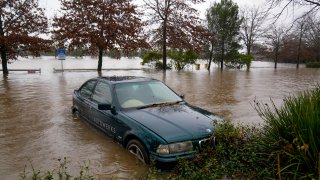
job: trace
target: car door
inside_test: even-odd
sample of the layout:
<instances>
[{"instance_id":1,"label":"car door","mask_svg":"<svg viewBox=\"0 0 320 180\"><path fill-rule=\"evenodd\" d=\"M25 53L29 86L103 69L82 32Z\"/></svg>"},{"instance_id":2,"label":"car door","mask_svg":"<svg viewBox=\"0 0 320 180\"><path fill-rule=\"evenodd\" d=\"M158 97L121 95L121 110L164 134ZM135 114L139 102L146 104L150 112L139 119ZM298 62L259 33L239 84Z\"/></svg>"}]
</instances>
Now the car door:
<instances>
[{"instance_id":1,"label":"car door","mask_svg":"<svg viewBox=\"0 0 320 180\"><path fill-rule=\"evenodd\" d=\"M99 110L98 108L98 104L108 104L112 105L112 98L111 89L109 84L105 82L98 82L94 90L92 97L93 108L92 109L92 117L94 122L97 127L103 131L108 135L111 137L115 137L116 132L117 128L115 124L115 115L110 111L112 110Z\"/></svg>"},{"instance_id":2,"label":"car door","mask_svg":"<svg viewBox=\"0 0 320 180\"><path fill-rule=\"evenodd\" d=\"M92 105L91 100L92 95L93 91L94 88L97 82L96 80L91 80L87 82L79 89L79 91L78 98L76 103L78 107L79 115L83 117L88 120L90 120L91 114Z\"/></svg>"}]
</instances>

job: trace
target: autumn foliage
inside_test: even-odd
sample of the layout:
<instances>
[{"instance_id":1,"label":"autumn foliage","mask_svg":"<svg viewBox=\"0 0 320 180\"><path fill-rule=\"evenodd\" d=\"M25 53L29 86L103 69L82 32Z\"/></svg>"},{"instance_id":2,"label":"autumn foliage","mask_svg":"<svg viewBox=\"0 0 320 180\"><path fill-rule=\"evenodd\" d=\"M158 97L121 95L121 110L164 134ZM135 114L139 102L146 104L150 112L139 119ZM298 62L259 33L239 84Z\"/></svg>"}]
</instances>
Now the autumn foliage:
<instances>
[{"instance_id":1,"label":"autumn foliage","mask_svg":"<svg viewBox=\"0 0 320 180\"><path fill-rule=\"evenodd\" d=\"M207 42L211 35L201 24L201 20L199 18L197 10L192 5L198 4L204 2L204 0L187 0L183 1L179 0L144 0L146 12L147 18L148 16L147 22L149 29L150 35L152 38L152 46L162 50L163 58L163 69L166 69L167 55L167 48L178 49L190 50L198 52L202 50L203 47Z\"/></svg>"},{"instance_id":2,"label":"autumn foliage","mask_svg":"<svg viewBox=\"0 0 320 180\"><path fill-rule=\"evenodd\" d=\"M40 51L46 50L50 42L50 41L42 39L37 35L47 32L47 19L44 15L43 9L38 8L38 0L7 0L5 1L0 1L0 51L2 64L3 74L8 74L7 64L10 59L16 59L18 55L22 55L21 52L28 52L35 56L40 55Z\"/></svg>"},{"instance_id":3,"label":"autumn foliage","mask_svg":"<svg viewBox=\"0 0 320 180\"><path fill-rule=\"evenodd\" d=\"M102 60L103 52L107 50L125 50L127 51L134 50L140 47L146 47L147 45L141 32L143 24L140 21L139 14L136 10L136 6L130 3L132 1L124 0L113 0L109 1L103 0L83 0L79 1L65 0L61 0L62 7L60 16L56 16L53 20L53 24L54 30L53 29L54 39L70 49L82 47L80 48L88 49L88 53L93 54L99 54L98 71L101 71L102 65Z\"/></svg>"}]
</instances>

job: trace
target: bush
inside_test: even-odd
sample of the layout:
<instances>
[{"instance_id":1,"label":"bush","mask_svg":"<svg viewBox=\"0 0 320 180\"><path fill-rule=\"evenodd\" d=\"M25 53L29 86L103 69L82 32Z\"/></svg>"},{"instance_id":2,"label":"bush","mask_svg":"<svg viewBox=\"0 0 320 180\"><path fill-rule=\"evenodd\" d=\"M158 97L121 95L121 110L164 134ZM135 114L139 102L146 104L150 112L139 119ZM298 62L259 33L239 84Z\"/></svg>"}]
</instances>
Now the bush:
<instances>
[{"instance_id":1,"label":"bush","mask_svg":"<svg viewBox=\"0 0 320 180\"><path fill-rule=\"evenodd\" d=\"M146 52L143 57L143 61L140 63L143 65L147 64L151 66L155 66L158 62L158 64L161 63L160 60L162 58L162 54L160 52L154 51L148 51L150 52Z\"/></svg>"},{"instance_id":2,"label":"bush","mask_svg":"<svg viewBox=\"0 0 320 180\"><path fill-rule=\"evenodd\" d=\"M320 131L320 89L319 85L314 90L305 92L298 96L288 97L284 99L284 104L281 108L277 108L272 102L271 108L266 104L257 103L255 107L259 114L264 119L266 124L263 130L263 135L261 139L261 149L266 155L265 159L270 158L270 172L272 172L274 178L283 176L290 179L303 178L319 178L320 168L319 159L320 141L319 137Z\"/></svg>"},{"instance_id":3,"label":"bush","mask_svg":"<svg viewBox=\"0 0 320 180\"><path fill-rule=\"evenodd\" d=\"M307 62L306 65L307 68L320 68L320 62Z\"/></svg>"},{"instance_id":4,"label":"bush","mask_svg":"<svg viewBox=\"0 0 320 180\"><path fill-rule=\"evenodd\" d=\"M195 64L196 61L198 56L192 51L190 50L185 51L181 50L171 50L170 52L169 50L168 56L172 59L176 69L178 70L182 70L187 66L193 64Z\"/></svg>"},{"instance_id":5,"label":"bush","mask_svg":"<svg viewBox=\"0 0 320 180\"><path fill-rule=\"evenodd\" d=\"M143 61L140 63L143 65L147 64L148 65L156 69L163 69L163 63L160 61L162 57L162 53L161 53L157 51L150 51L145 53L144 52ZM171 69L171 65L169 64L167 64L167 69Z\"/></svg>"},{"instance_id":6,"label":"bush","mask_svg":"<svg viewBox=\"0 0 320 180\"><path fill-rule=\"evenodd\" d=\"M216 128L214 133L218 143L214 149L210 148L211 147L205 149L200 153L191 161L185 160L180 160L172 175L172 178L187 179L206 179L245 178L264 177L268 175L268 173L260 163L261 154L257 153L259 148L258 143L260 131L257 128L244 126L235 126L231 123L227 121L224 121L216 124Z\"/></svg>"},{"instance_id":7,"label":"bush","mask_svg":"<svg viewBox=\"0 0 320 180\"><path fill-rule=\"evenodd\" d=\"M225 121L221 123L215 124L216 128L214 134L218 141L215 149L209 148L196 155L194 159L190 161L186 160L181 160L173 173L172 178L185 179L265 179L307 179L319 179L320 175L320 138L318 137L320 133L320 87L319 85L313 90L304 92L298 96L285 97L283 107L277 108L273 102L271 106L257 102L254 106L260 116L264 119L265 123L263 127L258 129L253 127L235 126L229 122Z\"/></svg>"},{"instance_id":8,"label":"bush","mask_svg":"<svg viewBox=\"0 0 320 180\"><path fill-rule=\"evenodd\" d=\"M251 63L254 58L255 57L251 54L247 55L248 54L243 54L236 52L235 54L228 58L232 58L227 60L229 61L226 61L226 67L231 68L236 68L240 69L245 65L247 69L250 69Z\"/></svg>"}]
</instances>

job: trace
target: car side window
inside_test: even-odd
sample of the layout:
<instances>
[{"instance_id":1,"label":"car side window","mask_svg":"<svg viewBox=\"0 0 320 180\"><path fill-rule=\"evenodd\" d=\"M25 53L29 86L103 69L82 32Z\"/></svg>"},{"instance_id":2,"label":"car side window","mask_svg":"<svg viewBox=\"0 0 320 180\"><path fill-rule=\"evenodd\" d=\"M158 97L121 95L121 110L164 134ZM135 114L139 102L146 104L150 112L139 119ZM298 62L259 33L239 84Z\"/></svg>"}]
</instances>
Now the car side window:
<instances>
[{"instance_id":1,"label":"car side window","mask_svg":"<svg viewBox=\"0 0 320 180\"><path fill-rule=\"evenodd\" d=\"M107 83L99 82L96 87L95 89L92 97L93 101L97 102L98 103L104 103L111 104L112 102L112 97L110 87Z\"/></svg>"},{"instance_id":2,"label":"car side window","mask_svg":"<svg viewBox=\"0 0 320 180\"><path fill-rule=\"evenodd\" d=\"M85 98L90 99L90 98L92 94L93 89L96 83L96 82L97 81L93 80L86 83L86 84L81 87L80 92L81 96Z\"/></svg>"}]
</instances>

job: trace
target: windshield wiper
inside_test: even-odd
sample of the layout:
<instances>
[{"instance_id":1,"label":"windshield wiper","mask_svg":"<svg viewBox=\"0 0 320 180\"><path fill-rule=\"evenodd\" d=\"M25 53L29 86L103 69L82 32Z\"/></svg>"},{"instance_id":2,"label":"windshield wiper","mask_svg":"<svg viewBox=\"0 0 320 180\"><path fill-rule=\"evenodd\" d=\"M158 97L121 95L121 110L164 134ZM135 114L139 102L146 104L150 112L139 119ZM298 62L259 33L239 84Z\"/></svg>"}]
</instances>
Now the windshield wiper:
<instances>
[{"instance_id":1,"label":"windshield wiper","mask_svg":"<svg viewBox=\"0 0 320 180\"><path fill-rule=\"evenodd\" d=\"M143 109L151 107L166 106L174 105L179 103L184 101L175 101L173 102L168 102L158 103L150 104L136 108L139 109Z\"/></svg>"}]
</instances>

